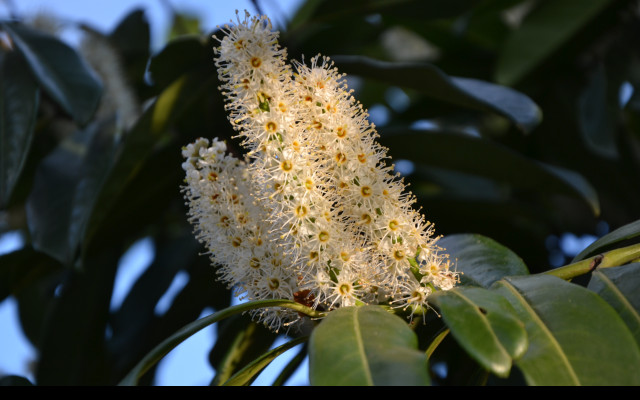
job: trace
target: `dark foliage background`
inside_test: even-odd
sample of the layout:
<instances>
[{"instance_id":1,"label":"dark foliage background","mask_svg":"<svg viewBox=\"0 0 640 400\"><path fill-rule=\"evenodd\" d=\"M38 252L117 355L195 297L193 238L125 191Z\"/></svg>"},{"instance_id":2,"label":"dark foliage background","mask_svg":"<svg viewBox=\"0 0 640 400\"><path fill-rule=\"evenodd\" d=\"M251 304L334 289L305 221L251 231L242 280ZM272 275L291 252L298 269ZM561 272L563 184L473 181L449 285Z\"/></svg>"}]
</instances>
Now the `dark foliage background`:
<instances>
[{"instance_id":1,"label":"dark foliage background","mask_svg":"<svg viewBox=\"0 0 640 400\"><path fill-rule=\"evenodd\" d=\"M630 0L597 0L527 1L523 0L369 1L308 0L281 33L281 42L293 60L321 53L332 57L340 71L347 73L357 99L369 110L394 161L409 160L413 169L405 176L428 219L435 223L438 234L477 233L491 238L519 255L533 274L550 269L550 255L561 251L553 239L565 233L602 235L602 221L611 231L640 219L640 47L640 5ZM241 153L225 114L212 58L213 32L200 32L176 14L172 40L155 55L149 51L149 26L141 9L128 15L112 32L96 32L85 26L86 33L113 50L134 99L136 117L128 120L126 109L107 106L117 95L112 78L88 64L85 53L22 21L2 21L0 59L0 233L18 230L27 238L25 247L0 257L0 302L12 295L19 303L21 327L38 352L35 374L37 385L116 385L147 352L179 328L196 319L205 308L220 310L230 305L231 293L215 281L215 273L192 234L180 190L183 177L181 147L201 136L227 138L236 153ZM217 325L218 339L209 356L213 367L230 374L269 348L277 336L239 316ZM119 260L131 244L144 237L151 237L157 250L153 261L115 312L108 310ZM475 363L452 341L447 342L450 374L442 384L474 384ZM189 281L163 315L154 314L155 305L180 270L188 273ZM236 338L243 337L246 349L229 353ZM142 384L153 383L153 369L143 377ZM637 242L637 229L629 235L629 243ZM13 376L2 383L24 382Z\"/></svg>"}]
</instances>

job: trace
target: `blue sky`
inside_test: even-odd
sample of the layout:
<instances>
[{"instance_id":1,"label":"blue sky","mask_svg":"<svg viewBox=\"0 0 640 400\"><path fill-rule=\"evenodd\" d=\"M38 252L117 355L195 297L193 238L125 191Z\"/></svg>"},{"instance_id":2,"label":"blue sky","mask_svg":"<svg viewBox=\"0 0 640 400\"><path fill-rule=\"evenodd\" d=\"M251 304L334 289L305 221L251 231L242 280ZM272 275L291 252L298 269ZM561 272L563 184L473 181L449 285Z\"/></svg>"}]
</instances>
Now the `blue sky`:
<instances>
[{"instance_id":1,"label":"blue sky","mask_svg":"<svg viewBox=\"0 0 640 400\"><path fill-rule=\"evenodd\" d=\"M199 16L203 30L207 32L235 18L235 10L247 10L253 13L257 12L250 0L136 0L87 1L83 0L0 0L0 19L8 18L10 4L19 16L27 17L38 12L49 13L64 21L82 22L104 32L110 32L123 17L136 8L143 8L150 23L152 46L154 52L162 48L170 22L170 15L166 6L167 2L177 11L188 12ZM207 361L208 353L215 338L215 329L208 328L191 337L163 359L158 367L156 385L207 385L215 373ZM17 320L17 307L12 297L0 303L0 375L13 374L25 376L33 381L33 377L29 372L29 365L37 356L36 351L25 339ZM118 306L135 280L144 270L151 260L153 242L144 239L134 244L121 261L112 300L112 308ZM261 0L259 4L276 25L291 16L302 0ZM282 365L295 354L297 348L286 352L256 380L255 385L270 385ZM10 233L0 236L0 255L15 250L23 244L19 234ZM168 293L156 307L163 308L170 306L173 294L186 283L184 276L178 275ZM306 384L306 365L288 382L292 384ZM62 37L72 45L77 43L78 35L72 30L66 30ZM275 347L284 342L276 342ZM205 310L205 314L212 310Z\"/></svg>"}]
</instances>

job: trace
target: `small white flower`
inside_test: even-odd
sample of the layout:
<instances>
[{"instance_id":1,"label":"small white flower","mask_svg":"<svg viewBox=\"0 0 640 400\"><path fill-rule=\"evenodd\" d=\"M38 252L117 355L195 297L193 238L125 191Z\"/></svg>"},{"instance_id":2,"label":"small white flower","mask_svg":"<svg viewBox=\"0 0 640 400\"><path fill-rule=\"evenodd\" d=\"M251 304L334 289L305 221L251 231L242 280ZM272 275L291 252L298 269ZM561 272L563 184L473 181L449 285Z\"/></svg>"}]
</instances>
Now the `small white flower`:
<instances>
[{"instance_id":1,"label":"small white flower","mask_svg":"<svg viewBox=\"0 0 640 400\"><path fill-rule=\"evenodd\" d=\"M267 17L251 17L247 14L233 26L225 26L215 60L230 121L247 152L247 161L243 162L227 155L224 141L200 139L183 149L186 184L184 191L197 238L205 244L213 263L219 265L218 277L250 299L282 298L300 301L295 293L307 293L304 302L323 309L392 301L398 307L427 307L427 298L433 289L448 290L457 283L457 273L451 272L433 238L433 227L412 207L415 200L388 163L387 151L376 142L377 134L364 109L353 97L344 78L327 57L314 56L308 65L294 60L292 68L286 61L286 50L280 47ZM252 314L275 330L296 323L295 313L276 309L266 309ZM410 266L417 253L418 269Z\"/></svg>"}]
</instances>

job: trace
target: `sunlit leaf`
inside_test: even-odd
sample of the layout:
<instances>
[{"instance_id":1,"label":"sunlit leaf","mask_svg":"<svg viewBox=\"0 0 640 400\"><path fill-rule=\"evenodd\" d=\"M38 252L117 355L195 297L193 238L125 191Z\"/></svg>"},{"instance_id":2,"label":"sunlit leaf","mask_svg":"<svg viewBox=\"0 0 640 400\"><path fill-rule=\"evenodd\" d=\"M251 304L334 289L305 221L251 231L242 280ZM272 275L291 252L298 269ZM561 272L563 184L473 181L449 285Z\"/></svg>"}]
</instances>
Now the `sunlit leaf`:
<instances>
[{"instance_id":1,"label":"sunlit leaf","mask_svg":"<svg viewBox=\"0 0 640 400\"><path fill-rule=\"evenodd\" d=\"M461 279L463 284L470 284L488 288L495 282L507 276L526 275L530 272L520 257L507 248L488 237L476 234L455 234L446 236L437 242L445 249L455 263L456 270L462 272Z\"/></svg>"},{"instance_id":2,"label":"sunlit leaf","mask_svg":"<svg viewBox=\"0 0 640 400\"><path fill-rule=\"evenodd\" d=\"M329 386L413 385L428 385L430 381L427 372L427 362L425 354L417 349L417 339L414 333L403 320L376 306L343 307L331 312L313 331L310 340L309 354L310 360L310 381L312 385Z\"/></svg>"},{"instance_id":3,"label":"sunlit leaf","mask_svg":"<svg viewBox=\"0 0 640 400\"><path fill-rule=\"evenodd\" d=\"M460 345L483 367L501 377L507 377L510 372L513 360L522 356L527 348L527 334L522 323L517 317L509 302L500 295L483 288L461 287L446 291L440 291L433 294L430 298L438 308L447 326Z\"/></svg>"},{"instance_id":4,"label":"sunlit leaf","mask_svg":"<svg viewBox=\"0 0 640 400\"><path fill-rule=\"evenodd\" d=\"M640 351L630 331L615 311L601 298L590 290L555 277L543 275L522 277L506 278L494 284L495 290L509 300L526 329L529 341L528 351L516 363L529 385L640 385Z\"/></svg>"}]
</instances>

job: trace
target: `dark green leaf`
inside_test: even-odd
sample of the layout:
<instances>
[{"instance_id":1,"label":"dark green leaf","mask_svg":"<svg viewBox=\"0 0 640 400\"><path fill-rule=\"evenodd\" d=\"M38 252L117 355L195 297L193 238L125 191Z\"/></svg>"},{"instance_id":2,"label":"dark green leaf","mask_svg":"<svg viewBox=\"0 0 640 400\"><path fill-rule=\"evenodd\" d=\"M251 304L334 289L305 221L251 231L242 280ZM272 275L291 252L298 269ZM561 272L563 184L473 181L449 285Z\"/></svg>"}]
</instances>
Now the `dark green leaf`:
<instances>
[{"instance_id":1,"label":"dark green leaf","mask_svg":"<svg viewBox=\"0 0 640 400\"><path fill-rule=\"evenodd\" d=\"M194 36L182 36L168 43L159 53L155 55L149 60L148 71L150 79L157 88L163 89L176 79L186 72L197 66L203 59L203 53L207 52L209 55L207 62L212 65L211 59L213 55L212 51L207 45L205 50L205 41L198 37Z\"/></svg>"},{"instance_id":2,"label":"dark green leaf","mask_svg":"<svg viewBox=\"0 0 640 400\"><path fill-rule=\"evenodd\" d=\"M425 164L474 174L505 182L515 188L538 192L545 195L556 194L577 198L587 204L595 215L599 215L600 207L596 192L586 180L576 173L537 162L522 155L504 146L489 140L451 132L428 131L402 128L381 129L380 143L390 148L390 155L395 159L406 159Z\"/></svg>"},{"instance_id":3,"label":"dark green leaf","mask_svg":"<svg viewBox=\"0 0 640 400\"><path fill-rule=\"evenodd\" d=\"M89 252L86 261L90 267L83 270L69 269L57 288L56 296L51 298L47 307L48 314L38 342L40 349L35 373L37 385L106 385L110 383L110 377L106 370L108 357L104 344L111 296L120 253L112 248L103 249Z\"/></svg>"},{"instance_id":4,"label":"dark green leaf","mask_svg":"<svg viewBox=\"0 0 640 400\"><path fill-rule=\"evenodd\" d=\"M0 377L0 386L33 386L33 385L27 378L20 376L12 375L8 375L6 376Z\"/></svg>"},{"instance_id":5,"label":"dark green leaf","mask_svg":"<svg viewBox=\"0 0 640 400\"><path fill-rule=\"evenodd\" d=\"M0 303L9 296L19 294L22 290L38 281L38 279L59 268L59 264L55 260L42 253L34 251L32 247L25 247L21 249L7 254L0 255Z\"/></svg>"},{"instance_id":6,"label":"dark green leaf","mask_svg":"<svg viewBox=\"0 0 640 400\"><path fill-rule=\"evenodd\" d=\"M312 332L309 349L310 365L310 381L312 385L350 386L377 385L429 385L430 381L427 372L426 355L417 349L417 339L413 331L399 318L376 306L364 306L341 308L331 312Z\"/></svg>"},{"instance_id":7,"label":"dark green leaf","mask_svg":"<svg viewBox=\"0 0 640 400\"><path fill-rule=\"evenodd\" d=\"M486 289L469 287L461 287L446 291L438 291L429 297L439 309L445 323L459 344L481 365L498 376L503 378L508 376L514 359L521 357L527 349L527 334L522 323L517 317L509 302L501 296Z\"/></svg>"},{"instance_id":8,"label":"dark green leaf","mask_svg":"<svg viewBox=\"0 0 640 400\"><path fill-rule=\"evenodd\" d=\"M210 357L213 366L217 372L211 385L218 385L225 384L231 377L267 351L277 337L265 327L240 316L235 316L225 321L222 321L218 326L218 336Z\"/></svg>"},{"instance_id":9,"label":"dark green leaf","mask_svg":"<svg viewBox=\"0 0 640 400\"><path fill-rule=\"evenodd\" d=\"M639 346L640 346L640 289L640 263L636 263L613 268L599 269L593 272L587 288L597 293L615 309L629 328Z\"/></svg>"},{"instance_id":10,"label":"dark green leaf","mask_svg":"<svg viewBox=\"0 0 640 400\"><path fill-rule=\"evenodd\" d=\"M631 239L640 236L640 220L638 220L621 227L611 232L600 238L587 247L574 258L572 262L576 262L582 260L602 251L606 248L628 239Z\"/></svg>"},{"instance_id":11,"label":"dark green leaf","mask_svg":"<svg viewBox=\"0 0 640 400\"><path fill-rule=\"evenodd\" d=\"M290 341L270 351L265 353L239 371L237 373L224 383L224 386L243 386L248 385L255 380L260 372L265 368L276 358L285 352L294 347L307 341L308 337L304 336Z\"/></svg>"},{"instance_id":12,"label":"dark green leaf","mask_svg":"<svg viewBox=\"0 0 640 400\"><path fill-rule=\"evenodd\" d=\"M528 351L516 362L529 385L640 385L640 350L628 328L614 310L601 298L590 290L548 275L507 278L494 284L494 289L508 299L525 325L529 340Z\"/></svg>"},{"instance_id":13,"label":"dark green leaf","mask_svg":"<svg viewBox=\"0 0 640 400\"><path fill-rule=\"evenodd\" d=\"M23 58L17 51L0 51L0 207L7 206L14 188L26 161L33 137L40 96L40 91Z\"/></svg>"},{"instance_id":14,"label":"dark green leaf","mask_svg":"<svg viewBox=\"0 0 640 400\"><path fill-rule=\"evenodd\" d=\"M176 120L186 110L201 96L208 90L212 90L217 80L215 76L208 72L198 70L183 75L166 88L155 100L126 135L120 145L117 159L113 162L96 201L93 213L87 229L87 239L91 240L127 186L140 172L143 166L154 153L170 142L171 136L169 129Z\"/></svg>"},{"instance_id":15,"label":"dark green leaf","mask_svg":"<svg viewBox=\"0 0 640 400\"><path fill-rule=\"evenodd\" d=\"M334 59L340 71L368 78L379 80L388 84L410 88L432 98L463 107L482 111L496 113L507 118L522 130L528 133L541 122L542 113L538 106L527 96L512 89L476 79L457 77L450 77L433 65L425 63L390 63L357 56L336 56Z\"/></svg>"},{"instance_id":16,"label":"dark green leaf","mask_svg":"<svg viewBox=\"0 0 640 400\"><path fill-rule=\"evenodd\" d=\"M462 284L469 284L488 288L495 282L507 276L522 275L528 275L529 271L521 258L507 248L488 237L476 234L455 234L446 236L437 243L444 248L455 262L456 269L464 274L461 277Z\"/></svg>"},{"instance_id":17,"label":"dark green leaf","mask_svg":"<svg viewBox=\"0 0 640 400\"><path fill-rule=\"evenodd\" d=\"M292 309L299 312L303 312L313 317L319 317L322 313L317 313L307 307L295 302L288 300L271 299L269 300L260 300L242 303L219 311L215 313L192 322L181 328L158 345L139 362L120 383L120 385L135 385L143 374L152 367L169 352L185 340L202 329L212 324L234 315L259 308L274 307L283 307Z\"/></svg>"},{"instance_id":18,"label":"dark green leaf","mask_svg":"<svg viewBox=\"0 0 640 400\"><path fill-rule=\"evenodd\" d=\"M604 68L601 64L594 72L588 85L579 98L579 114L580 130L590 150L605 157L613 158L617 158L618 154L615 135L616 124L617 101L612 103L616 105L612 108L610 100L607 96L608 87L607 77ZM616 95L619 95L616 90Z\"/></svg>"},{"instance_id":19,"label":"dark green leaf","mask_svg":"<svg viewBox=\"0 0 640 400\"><path fill-rule=\"evenodd\" d=\"M120 22L109 36L112 43L123 53L126 58L135 57L146 56L149 50L150 35L148 22L143 9L137 9L132 11Z\"/></svg>"},{"instance_id":20,"label":"dark green leaf","mask_svg":"<svg viewBox=\"0 0 640 400\"><path fill-rule=\"evenodd\" d=\"M515 31L507 41L499 57L496 69L496 81L505 85L513 85L549 57L581 29L587 25L612 0L564 0L562 1L544 1L527 16L520 27Z\"/></svg>"},{"instance_id":21,"label":"dark green leaf","mask_svg":"<svg viewBox=\"0 0 640 400\"><path fill-rule=\"evenodd\" d=\"M42 161L37 170L32 190L27 200L26 206L29 228L35 249L47 253L69 267L80 261L81 251L89 219L93 213L97 195L109 169L109 165L113 156L113 126L110 122L90 124L86 129L77 131L63 142L49 155Z\"/></svg>"},{"instance_id":22,"label":"dark green leaf","mask_svg":"<svg viewBox=\"0 0 640 400\"><path fill-rule=\"evenodd\" d=\"M17 47L24 56L31 70L44 90L67 112L79 123L84 125L89 122L97 107L102 93L102 85L96 75L86 64L76 51L55 37L26 27L18 24L3 24L2 28L7 30Z\"/></svg>"}]
</instances>

